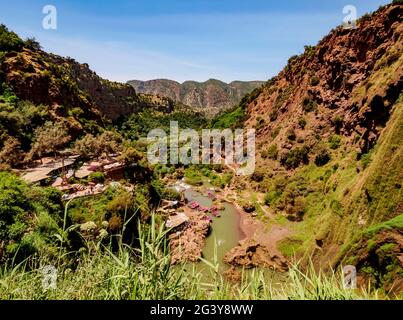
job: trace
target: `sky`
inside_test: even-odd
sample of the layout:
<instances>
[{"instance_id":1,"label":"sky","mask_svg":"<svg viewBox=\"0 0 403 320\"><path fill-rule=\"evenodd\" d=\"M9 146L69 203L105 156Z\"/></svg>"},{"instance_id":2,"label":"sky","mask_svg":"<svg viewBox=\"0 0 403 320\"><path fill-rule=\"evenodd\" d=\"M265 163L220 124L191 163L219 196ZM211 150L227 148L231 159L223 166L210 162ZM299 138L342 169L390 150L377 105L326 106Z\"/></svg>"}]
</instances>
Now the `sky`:
<instances>
[{"instance_id":1,"label":"sky","mask_svg":"<svg viewBox=\"0 0 403 320\"><path fill-rule=\"evenodd\" d=\"M188 80L204 81L213 78L228 82L235 80L266 80L277 74L286 64L289 57L303 52L305 45L314 45L333 28L341 24L345 16L342 9L348 4L356 7L358 17L390 2L385 0L217 0L115 0L111 1L99 0L0 0L0 22L23 37L35 37L46 51L65 56L69 56L82 63L88 63L95 72L106 79L123 82L134 79L147 80L158 78L172 79L181 82ZM42 12L45 5L53 5L57 10L57 29L44 29L42 22L46 15Z\"/></svg>"}]
</instances>

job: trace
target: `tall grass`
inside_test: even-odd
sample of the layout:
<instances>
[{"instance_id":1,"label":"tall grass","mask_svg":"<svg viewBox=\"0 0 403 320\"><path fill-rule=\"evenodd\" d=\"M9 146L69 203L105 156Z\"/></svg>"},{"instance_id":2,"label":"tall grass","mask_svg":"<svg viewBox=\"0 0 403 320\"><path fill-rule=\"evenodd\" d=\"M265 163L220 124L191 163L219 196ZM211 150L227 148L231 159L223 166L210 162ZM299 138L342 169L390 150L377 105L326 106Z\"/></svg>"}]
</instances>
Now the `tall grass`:
<instances>
[{"instance_id":1,"label":"tall grass","mask_svg":"<svg viewBox=\"0 0 403 320\"><path fill-rule=\"evenodd\" d=\"M326 274L314 272L313 265L305 273L296 265L284 276L285 280L279 284L273 279L268 278L262 270L242 271L242 280L238 283L232 283L225 279L214 264L205 263L211 276L196 270L194 266L184 265L172 267L170 261L166 233L162 226L157 226L153 218L151 224L145 227L139 225L139 247L135 249L121 243L117 252L112 252L110 249L94 243L88 243L86 252L68 254L54 262L58 269L57 289L44 290L42 285L44 264L52 264L48 259L40 259L36 265L26 262L16 265L10 263L0 267L0 299L96 299L100 300L131 299L160 299L164 300L173 299L317 299L343 299L378 298L365 292L348 290L342 287L342 279L336 273ZM69 255L75 258L72 265Z\"/></svg>"}]
</instances>

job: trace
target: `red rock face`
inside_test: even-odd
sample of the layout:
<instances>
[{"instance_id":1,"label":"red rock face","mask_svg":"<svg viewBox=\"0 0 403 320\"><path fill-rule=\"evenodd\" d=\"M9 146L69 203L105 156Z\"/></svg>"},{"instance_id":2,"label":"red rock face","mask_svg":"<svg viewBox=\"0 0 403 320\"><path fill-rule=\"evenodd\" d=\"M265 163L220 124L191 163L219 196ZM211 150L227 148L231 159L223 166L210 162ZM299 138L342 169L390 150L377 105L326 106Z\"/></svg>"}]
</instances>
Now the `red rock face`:
<instances>
[{"instance_id":1,"label":"red rock face","mask_svg":"<svg viewBox=\"0 0 403 320\"><path fill-rule=\"evenodd\" d=\"M210 116L215 115L221 111L229 108L237 104L245 94L262 85L265 82L259 81L252 81L248 82L236 81L227 84L221 81L211 79L205 82L187 81L181 84L175 81L163 79L156 79L158 80L142 81L135 80L127 82L135 88L136 92L156 95L165 96L173 100L194 108L200 109Z\"/></svg>"},{"instance_id":2,"label":"red rock face","mask_svg":"<svg viewBox=\"0 0 403 320\"><path fill-rule=\"evenodd\" d=\"M36 104L57 105L62 105L69 108L81 108L88 119L100 120L101 115L113 120L131 113L139 107L140 101L133 88L128 85L110 82L101 78L94 72L90 70L88 64L80 64L69 58L64 58L43 52L25 49L21 52L12 52L7 54L4 61L1 65L1 70L5 75L6 82L20 99L29 100Z\"/></svg>"},{"instance_id":3,"label":"red rock face","mask_svg":"<svg viewBox=\"0 0 403 320\"><path fill-rule=\"evenodd\" d=\"M259 96L250 103L247 108L248 118L245 126L257 128L257 141L262 144L272 140L273 132L281 127L279 133L274 141L283 149L290 149L286 133L291 129L297 130L297 135L307 140L308 145L313 144L312 137L317 134L325 138L333 131L348 136L358 135L363 138L361 149L364 153L374 144L379 134L379 128L385 125L391 111L389 107L396 101L402 88L403 67L401 61L401 55L403 51L402 36L403 30L401 5L391 5L358 22L358 28L347 30L340 27L329 34L315 47L305 49L305 53L291 59L287 67L276 77L267 83ZM308 124L307 129L302 132L298 123L299 117L306 117ZM342 119L342 123L335 123L334 119L338 116Z\"/></svg>"}]
</instances>

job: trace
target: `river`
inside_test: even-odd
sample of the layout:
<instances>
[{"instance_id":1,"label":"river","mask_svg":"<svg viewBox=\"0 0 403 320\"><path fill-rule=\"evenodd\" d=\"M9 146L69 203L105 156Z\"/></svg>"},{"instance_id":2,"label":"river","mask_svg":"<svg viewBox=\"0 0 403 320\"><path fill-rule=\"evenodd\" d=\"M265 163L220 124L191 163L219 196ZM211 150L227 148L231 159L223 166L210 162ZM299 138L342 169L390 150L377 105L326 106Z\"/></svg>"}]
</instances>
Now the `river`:
<instances>
[{"instance_id":1,"label":"river","mask_svg":"<svg viewBox=\"0 0 403 320\"><path fill-rule=\"evenodd\" d=\"M236 247L239 241L245 237L240 227L240 215L234 206L229 203L224 203L225 210L220 211L221 217L213 217L210 234L206 239L205 245L203 251L203 258L206 260L219 265L220 272L225 270L229 267L223 261L225 254L232 248ZM210 198L190 189L185 191L185 198L189 201L195 201L206 207L211 208L212 204L212 200Z\"/></svg>"}]
</instances>

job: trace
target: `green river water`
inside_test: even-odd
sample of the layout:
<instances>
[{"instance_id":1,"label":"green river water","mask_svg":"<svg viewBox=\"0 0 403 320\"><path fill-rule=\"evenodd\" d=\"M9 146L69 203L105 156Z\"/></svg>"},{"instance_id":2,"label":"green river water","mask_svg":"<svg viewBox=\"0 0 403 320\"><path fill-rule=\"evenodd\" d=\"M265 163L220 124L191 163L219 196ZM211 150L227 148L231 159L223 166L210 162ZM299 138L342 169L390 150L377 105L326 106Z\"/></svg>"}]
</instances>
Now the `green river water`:
<instances>
[{"instance_id":1,"label":"green river water","mask_svg":"<svg viewBox=\"0 0 403 320\"><path fill-rule=\"evenodd\" d=\"M226 210L220 211L221 217L213 217L210 235L206 239L205 246L203 250L203 258L215 264L217 263L222 271L229 267L223 262L224 255L231 249L235 247L244 236L240 228L240 218L239 214L234 206L228 203L224 203L225 209ZM195 201L206 207L212 207L212 200L206 196L192 190L185 191L185 196L188 201Z\"/></svg>"}]
</instances>

